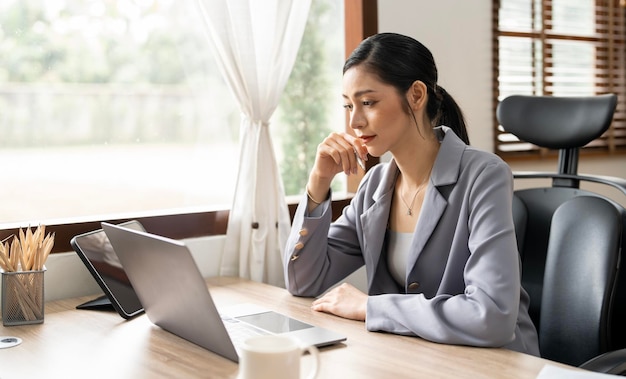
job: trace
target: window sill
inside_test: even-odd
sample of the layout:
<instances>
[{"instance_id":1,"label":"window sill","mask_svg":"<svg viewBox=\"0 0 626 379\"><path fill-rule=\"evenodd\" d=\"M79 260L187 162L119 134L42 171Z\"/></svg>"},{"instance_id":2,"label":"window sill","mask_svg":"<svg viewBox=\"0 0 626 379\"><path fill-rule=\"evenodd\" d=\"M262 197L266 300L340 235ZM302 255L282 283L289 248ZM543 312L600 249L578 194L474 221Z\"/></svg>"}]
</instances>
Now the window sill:
<instances>
[{"instance_id":1,"label":"window sill","mask_svg":"<svg viewBox=\"0 0 626 379\"><path fill-rule=\"evenodd\" d=\"M229 214L229 208L212 208L208 207L204 209L181 209L131 215L109 215L99 219L95 218L72 220L52 220L46 223L46 233L55 233L55 242L52 253L57 253L73 251L70 241L74 236L102 228L100 222L109 222L115 224L134 219L140 221L148 232L175 239L181 239L226 234ZM354 194L340 194L333 197L333 214L335 218L341 214L341 210L348 205ZM0 226L0 241L12 235L18 235L19 229L27 226L16 224L5 224ZM296 196L287 198L290 216L293 217L300 197Z\"/></svg>"}]
</instances>

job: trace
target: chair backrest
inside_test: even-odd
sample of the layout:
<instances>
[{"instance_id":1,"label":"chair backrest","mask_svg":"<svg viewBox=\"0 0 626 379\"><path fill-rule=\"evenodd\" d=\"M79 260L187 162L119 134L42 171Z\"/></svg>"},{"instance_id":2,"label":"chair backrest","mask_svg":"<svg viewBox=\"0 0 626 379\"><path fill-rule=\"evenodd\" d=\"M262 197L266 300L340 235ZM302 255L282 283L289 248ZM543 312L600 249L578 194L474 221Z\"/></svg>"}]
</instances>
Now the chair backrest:
<instances>
[{"instance_id":1,"label":"chair backrest","mask_svg":"<svg viewBox=\"0 0 626 379\"><path fill-rule=\"evenodd\" d=\"M506 98L499 103L496 112L499 123L504 127L506 131L513 134L521 140L542 147L559 150L559 174L577 174L578 153L579 149L600 136L609 128L617 105L617 97L614 93L594 96L576 97L536 96L514 95Z\"/></svg>"},{"instance_id":2,"label":"chair backrest","mask_svg":"<svg viewBox=\"0 0 626 379\"><path fill-rule=\"evenodd\" d=\"M568 188L560 188L542 187L540 188L532 188L515 191L513 208L515 216L514 220L516 233L521 260L522 270L522 285L528 293L531 299L529 313L536 326L541 322L539 318L542 301L542 294L545 263L553 214L561 204L581 194L580 190ZM581 192L586 195L594 195L587 192Z\"/></svg>"},{"instance_id":3,"label":"chair backrest","mask_svg":"<svg viewBox=\"0 0 626 379\"><path fill-rule=\"evenodd\" d=\"M602 198L589 196L579 196L565 202L554 212L549 237L549 244L546 258L540 318L539 340L542 357L577 366L590 359L608 351L611 343L611 323L623 320L611 320L620 256L620 234L622 226L622 216L614 204Z\"/></svg>"},{"instance_id":4,"label":"chair backrest","mask_svg":"<svg viewBox=\"0 0 626 379\"><path fill-rule=\"evenodd\" d=\"M515 180L538 178L552 179L552 185L516 190L514 195L513 212L516 232L522 265L522 284L531 297L530 314L537 328L541 330L545 272L549 243L558 235L552 235L553 215L561 205L581 196L600 198L613 206L621 216L621 226L617 232L621 254L626 254L626 223L626 212L623 206L597 193L580 189L580 182L592 182L607 185L617 189L626 195L626 180L622 178L582 174L578 174L578 152L580 148L604 133L611 123L617 100L613 94L586 97L512 96L501 101L497 109L497 119L504 129L522 140L544 148L559 149L558 167L552 172L514 172ZM611 310L612 318L626 320L626 274L619 274L614 295L616 306ZM626 346L626 322L611 324L611 339L609 348L614 349Z\"/></svg>"}]
</instances>

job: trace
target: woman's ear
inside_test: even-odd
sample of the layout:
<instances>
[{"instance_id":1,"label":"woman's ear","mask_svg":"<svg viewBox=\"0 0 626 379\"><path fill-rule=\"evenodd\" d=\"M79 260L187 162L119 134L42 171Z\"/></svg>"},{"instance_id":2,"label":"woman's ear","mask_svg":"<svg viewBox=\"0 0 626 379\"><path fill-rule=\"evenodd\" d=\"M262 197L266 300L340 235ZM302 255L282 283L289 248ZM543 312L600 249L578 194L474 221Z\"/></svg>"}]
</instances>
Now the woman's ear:
<instances>
[{"instance_id":1,"label":"woman's ear","mask_svg":"<svg viewBox=\"0 0 626 379\"><path fill-rule=\"evenodd\" d=\"M409 104L414 111L418 110L425 107L427 103L428 96L427 89L426 85L420 80L415 80L407 92L407 99Z\"/></svg>"}]
</instances>

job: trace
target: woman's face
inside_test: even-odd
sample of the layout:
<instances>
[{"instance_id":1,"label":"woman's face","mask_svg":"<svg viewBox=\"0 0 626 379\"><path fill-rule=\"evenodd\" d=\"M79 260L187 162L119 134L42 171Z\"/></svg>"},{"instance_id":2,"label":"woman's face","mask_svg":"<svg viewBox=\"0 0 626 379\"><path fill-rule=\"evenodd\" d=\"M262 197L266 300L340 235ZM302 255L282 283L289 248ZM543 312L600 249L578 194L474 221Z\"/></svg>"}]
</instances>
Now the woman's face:
<instances>
[{"instance_id":1,"label":"woman's face","mask_svg":"<svg viewBox=\"0 0 626 379\"><path fill-rule=\"evenodd\" d=\"M404 100L394 87L380 81L376 75L372 74L358 65L347 70L343 77L343 90L344 106L349 113L350 121L350 126L366 147L370 155L378 157L389 151L393 152L403 146L414 145L413 135L418 133L413 117L403 108Z\"/></svg>"}]
</instances>

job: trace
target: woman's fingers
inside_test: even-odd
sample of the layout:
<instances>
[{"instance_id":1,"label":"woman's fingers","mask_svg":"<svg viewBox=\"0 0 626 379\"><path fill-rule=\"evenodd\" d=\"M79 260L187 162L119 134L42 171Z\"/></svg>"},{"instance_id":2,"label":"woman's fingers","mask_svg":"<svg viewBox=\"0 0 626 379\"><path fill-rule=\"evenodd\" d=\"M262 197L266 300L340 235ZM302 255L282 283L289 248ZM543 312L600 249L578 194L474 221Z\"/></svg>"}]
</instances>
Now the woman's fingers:
<instances>
[{"instance_id":1,"label":"woman's fingers","mask_svg":"<svg viewBox=\"0 0 626 379\"><path fill-rule=\"evenodd\" d=\"M336 132L330 134L318 147L318 154L316 160L316 171L319 176L329 178L343 171L346 175L357 174L359 166L365 171L365 165L364 163L367 159L367 149L362 143L360 139L346 133L340 133Z\"/></svg>"},{"instance_id":2,"label":"woman's fingers","mask_svg":"<svg viewBox=\"0 0 626 379\"><path fill-rule=\"evenodd\" d=\"M347 283L344 283L333 289L320 298L315 300L312 304L312 310L329 313L346 318L364 321L366 316L367 295Z\"/></svg>"},{"instance_id":3,"label":"woman's fingers","mask_svg":"<svg viewBox=\"0 0 626 379\"><path fill-rule=\"evenodd\" d=\"M346 175L355 174L358 172L358 165L355 153L354 152L354 147L347 141L343 137L338 141L341 146L340 154L342 161L342 166L343 170Z\"/></svg>"},{"instance_id":4,"label":"woman's fingers","mask_svg":"<svg viewBox=\"0 0 626 379\"><path fill-rule=\"evenodd\" d=\"M360 165L363 170L365 170L364 162L368 160L368 153L367 149L360 139L344 132L343 138L351 144L357 159L357 163Z\"/></svg>"},{"instance_id":5,"label":"woman's fingers","mask_svg":"<svg viewBox=\"0 0 626 379\"><path fill-rule=\"evenodd\" d=\"M348 140L344 138L342 133L331 133L320 145L318 149L319 157L323 160L319 163L323 163L324 156L331 158L335 166L335 173L342 171L348 175L356 173L358 168L358 162L355 153L355 148Z\"/></svg>"}]
</instances>

